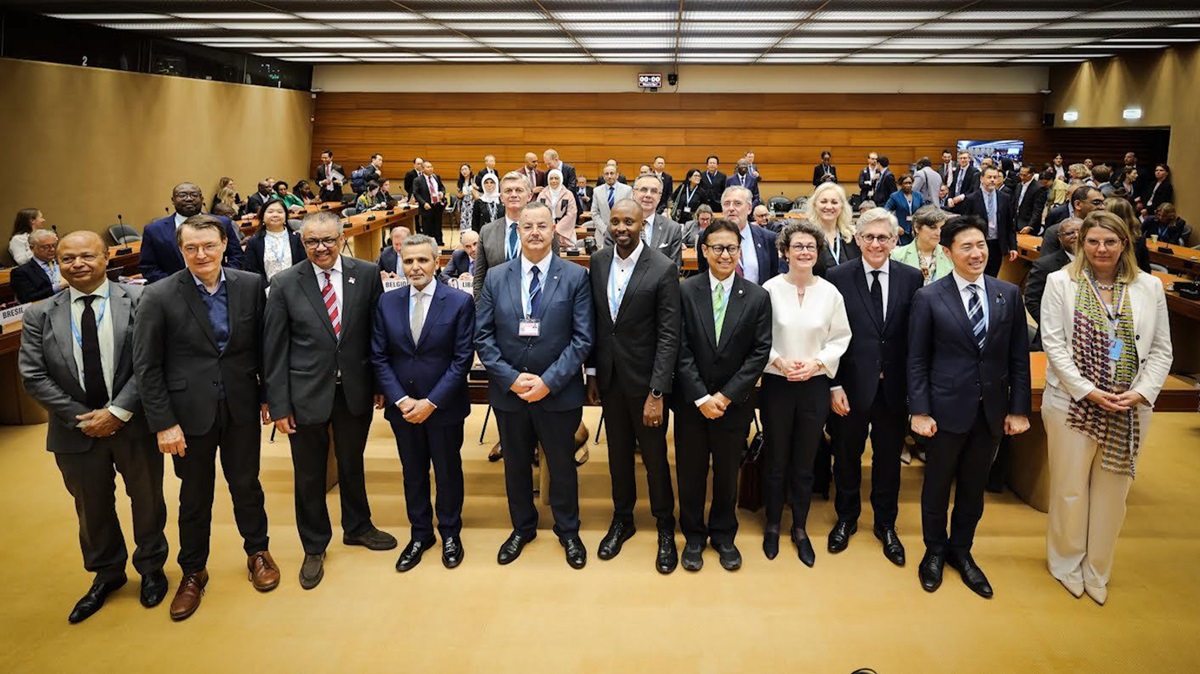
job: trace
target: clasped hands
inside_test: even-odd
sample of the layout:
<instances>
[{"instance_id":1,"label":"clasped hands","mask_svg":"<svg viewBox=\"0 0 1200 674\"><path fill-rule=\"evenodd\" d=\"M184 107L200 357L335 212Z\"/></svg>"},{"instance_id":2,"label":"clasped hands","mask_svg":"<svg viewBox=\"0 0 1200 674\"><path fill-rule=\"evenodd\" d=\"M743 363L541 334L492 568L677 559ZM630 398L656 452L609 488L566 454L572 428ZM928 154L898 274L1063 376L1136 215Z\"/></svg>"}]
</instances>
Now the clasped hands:
<instances>
[{"instance_id":1,"label":"clasped hands","mask_svg":"<svg viewBox=\"0 0 1200 674\"><path fill-rule=\"evenodd\" d=\"M709 399L700 405L699 409L702 415L711 420L720 418L724 415L731 402L724 394L718 392L711 395Z\"/></svg>"},{"instance_id":2,"label":"clasped hands","mask_svg":"<svg viewBox=\"0 0 1200 674\"><path fill-rule=\"evenodd\" d=\"M526 402L531 403L536 402L546 397L551 392L540 376L528 373L521 373L513 383L510 388L517 396Z\"/></svg>"},{"instance_id":3,"label":"clasped hands","mask_svg":"<svg viewBox=\"0 0 1200 674\"><path fill-rule=\"evenodd\" d=\"M777 369L783 372L788 381L806 381L816 375L821 371L821 366L816 359L802 360L793 360L784 358L781 356L776 358L773 363Z\"/></svg>"},{"instance_id":4,"label":"clasped hands","mask_svg":"<svg viewBox=\"0 0 1200 674\"><path fill-rule=\"evenodd\" d=\"M82 423L78 428L86 435L93 438L99 438L113 435L124 426L124 422L113 414L107 409L103 408L75 416L76 420Z\"/></svg>"},{"instance_id":5,"label":"clasped hands","mask_svg":"<svg viewBox=\"0 0 1200 674\"><path fill-rule=\"evenodd\" d=\"M1149 405L1148 401L1137 391L1131 390L1120 393L1109 393L1096 387L1085 397L1107 412L1123 412L1134 408L1138 405Z\"/></svg>"}]
</instances>

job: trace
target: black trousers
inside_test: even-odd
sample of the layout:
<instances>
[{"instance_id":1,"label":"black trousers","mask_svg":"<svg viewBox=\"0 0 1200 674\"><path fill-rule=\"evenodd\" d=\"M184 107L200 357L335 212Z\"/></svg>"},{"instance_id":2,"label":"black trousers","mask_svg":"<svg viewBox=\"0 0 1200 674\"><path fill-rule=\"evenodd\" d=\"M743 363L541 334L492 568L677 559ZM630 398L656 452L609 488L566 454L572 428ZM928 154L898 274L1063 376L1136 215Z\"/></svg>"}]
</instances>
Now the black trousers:
<instances>
[{"instance_id":1,"label":"black trousers","mask_svg":"<svg viewBox=\"0 0 1200 674\"><path fill-rule=\"evenodd\" d=\"M165 536L166 510L162 489L164 462L153 435L119 431L115 436L93 440L92 450L77 454L55 454L55 459L67 489L74 499L79 525L79 538L85 569L95 575L95 582L108 582L124 578L128 552L116 509L116 472L120 473L131 502L135 548L133 559L134 568L143 576L162 569L168 556L168 543Z\"/></svg>"},{"instance_id":2,"label":"black trousers","mask_svg":"<svg viewBox=\"0 0 1200 674\"><path fill-rule=\"evenodd\" d=\"M675 527L674 498L667 452L666 431L669 413L664 404L663 421L661 426L649 427L643 424L643 412L646 396L627 396L619 384L615 384L602 393L602 407L608 435L609 465L612 487L614 510L613 519L632 523L637 497L635 470L635 446L640 446L642 459L646 469L651 511L655 518L659 530L673 532Z\"/></svg>"},{"instance_id":3,"label":"black trousers","mask_svg":"<svg viewBox=\"0 0 1200 674\"><path fill-rule=\"evenodd\" d=\"M977 412L973 427L966 433L950 433L940 430L931 440L927 450L927 459L921 498L923 538L928 550L937 554L970 552L976 528L984 510L984 495L989 471L999 439L991 433L982 408ZM950 536L946 532L951 486L956 484L954 509L950 522Z\"/></svg>"},{"instance_id":4,"label":"black trousers","mask_svg":"<svg viewBox=\"0 0 1200 674\"><path fill-rule=\"evenodd\" d=\"M268 523L264 505L264 494L259 480L260 460L260 426L257 422L232 423L226 401L221 399L213 428L204 435L185 435L186 451L184 456L172 456L175 473L181 482L179 515L180 545L178 560L184 574L197 573L206 567L209 552L217 454L219 447L221 465L232 499L235 519L247 556L268 549Z\"/></svg>"},{"instance_id":5,"label":"black trousers","mask_svg":"<svg viewBox=\"0 0 1200 674\"><path fill-rule=\"evenodd\" d=\"M986 242L988 250L988 259L985 268L985 275L993 277L997 277L999 271L1005 258L1001 253L999 240L991 239Z\"/></svg>"},{"instance_id":6,"label":"black trousers","mask_svg":"<svg viewBox=\"0 0 1200 674\"><path fill-rule=\"evenodd\" d=\"M330 419L324 423L297 425L295 433L289 436L294 469L294 491L297 527L305 554L320 554L326 549L333 535L326 500L328 464L331 429L337 467L338 485L341 507L341 523L344 534L353 536L363 533L371 527L371 515L366 493L363 456L373 414L370 410L365 414L355 415L348 408L342 387L337 384Z\"/></svg>"},{"instance_id":7,"label":"black trousers","mask_svg":"<svg viewBox=\"0 0 1200 674\"><path fill-rule=\"evenodd\" d=\"M428 210L422 209L420 215L421 232L433 238L437 241L439 246L443 246L442 218L445 208L445 204L433 204Z\"/></svg>"},{"instance_id":8,"label":"black trousers","mask_svg":"<svg viewBox=\"0 0 1200 674\"><path fill-rule=\"evenodd\" d=\"M738 528L736 505L739 469L742 455L746 448L749 422L733 425L719 420L715 422L706 419L690 401L685 401L677 411L675 423L676 470L678 478L680 526L687 542L701 544L710 539L714 546L733 545ZM712 497L707 524L704 515L710 460L712 469Z\"/></svg>"},{"instance_id":9,"label":"black trousers","mask_svg":"<svg viewBox=\"0 0 1200 674\"><path fill-rule=\"evenodd\" d=\"M814 459L830 409L828 377L820 376L804 381L793 382L775 374L763 374L759 399L762 415L764 447L764 499L767 527L778 527L781 522L786 492L790 491L793 529L805 529L812 496Z\"/></svg>"},{"instance_id":10,"label":"black trousers","mask_svg":"<svg viewBox=\"0 0 1200 674\"><path fill-rule=\"evenodd\" d=\"M555 523L554 532L561 539L577 535L580 528L577 467L574 460L575 448L574 436L582 417L582 408L564 411L549 411L534 403L513 412L494 409L503 449L505 480L509 509L514 531L524 536L535 535L538 522L538 512L534 502L533 490L532 463L537 444L541 444L550 474L550 503Z\"/></svg>"},{"instance_id":11,"label":"black trousers","mask_svg":"<svg viewBox=\"0 0 1200 674\"><path fill-rule=\"evenodd\" d=\"M833 444L837 442L837 437L841 424L841 417L830 414L819 442L813 463L813 492L828 495L833 479L834 464ZM828 439L824 433L828 433Z\"/></svg>"},{"instance_id":12,"label":"black trousers","mask_svg":"<svg viewBox=\"0 0 1200 674\"><path fill-rule=\"evenodd\" d=\"M437 528L443 539L449 536L459 536L462 528L461 515L464 499L464 481L461 456L465 425L461 422L444 425L416 424L400 421L391 423L397 442L398 452L402 463L405 503L413 540L425 541L433 537L433 517L435 510L430 504L431 490L429 472L432 465L437 487L436 500Z\"/></svg>"},{"instance_id":13,"label":"black trousers","mask_svg":"<svg viewBox=\"0 0 1200 674\"><path fill-rule=\"evenodd\" d=\"M839 419L835 446L836 510L840 521L857 521L861 513L860 491L862 476L862 459L868 434L872 444L871 485L870 497L876 526L893 527L897 519L901 469L900 455L903 448L907 422L907 410L902 406L898 408L889 404L881 386L869 409L852 408L850 414Z\"/></svg>"}]
</instances>

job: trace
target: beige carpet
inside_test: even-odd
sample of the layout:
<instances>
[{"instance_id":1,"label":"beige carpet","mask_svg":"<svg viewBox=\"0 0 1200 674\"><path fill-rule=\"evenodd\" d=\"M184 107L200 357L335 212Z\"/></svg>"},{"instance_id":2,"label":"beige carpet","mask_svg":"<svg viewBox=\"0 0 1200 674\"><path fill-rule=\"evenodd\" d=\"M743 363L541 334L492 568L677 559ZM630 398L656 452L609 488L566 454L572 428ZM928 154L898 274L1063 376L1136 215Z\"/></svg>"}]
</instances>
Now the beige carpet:
<instances>
[{"instance_id":1,"label":"beige carpet","mask_svg":"<svg viewBox=\"0 0 1200 674\"><path fill-rule=\"evenodd\" d=\"M910 561L902 570L887 563L870 532L870 507L865 503L862 527L847 551L835 557L824 552L824 538L834 519L832 503L814 503L809 530L821 541L815 569L803 568L789 545L770 563L760 550L761 514L742 513L743 570L724 572L710 550L703 571L660 577L653 569L655 538L642 483L637 533L617 559L603 563L593 554L612 514L604 445L592 446L592 461L581 470L583 537L590 551L586 570L570 570L552 533L549 509L542 507L541 535L512 566L499 567L494 554L509 532L501 468L484 457L498 435L492 422L483 445L476 444L484 408L477 408L468 425L466 446L465 562L454 572L442 568L436 552L407 575L393 571L398 551L381 553L341 546L335 494L329 500L336 526L322 585L306 593L295 580L302 555L295 531L288 445L264 443L263 472L274 555L285 575L278 590L261 596L250 587L224 481L218 485L208 592L196 616L174 625L164 605L148 611L137 602L137 575L92 619L72 627L65 618L90 581L81 566L73 507L51 457L43 451L44 427L0 427L0 502L7 542L0 554L0 672L332 672L401 671L664 672L801 671L840 673L869 665L881 674L936 672L1185 672L1200 666L1200 649L1195 646L1200 598L1194 579L1200 545L1200 420L1196 413L1157 416L1133 491L1106 608L1072 598L1045 570L1045 517L1008 494L989 497L974 553L997 590L991 602L972 595L949 567L942 590L930 596L920 589L915 570L920 556L919 465L904 468L899 527ZM367 451L368 486L376 524L407 541L400 468L389 426L378 416ZM180 574L174 563L178 482L168 468L166 482L172 592ZM594 432L597 410L584 413ZM128 506L120 507L128 537Z\"/></svg>"}]
</instances>

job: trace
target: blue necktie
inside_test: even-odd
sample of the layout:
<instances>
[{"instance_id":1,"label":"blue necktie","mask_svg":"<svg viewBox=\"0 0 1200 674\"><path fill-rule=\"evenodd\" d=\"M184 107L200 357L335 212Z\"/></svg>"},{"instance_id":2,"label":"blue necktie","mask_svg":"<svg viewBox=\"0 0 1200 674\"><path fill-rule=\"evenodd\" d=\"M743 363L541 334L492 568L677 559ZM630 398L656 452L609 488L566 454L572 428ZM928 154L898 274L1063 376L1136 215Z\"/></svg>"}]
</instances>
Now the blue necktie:
<instances>
[{"instance_id":1,"label":"blue necktie","mask_svg":"<svg viewBox=\"0 0 1200 674\"><path fill-rule=\"evenodd\" d=\"M614 206L615 193L614 192L614 187L610 186L609 189L607 199L608 205L610 209Z\"/></svg>"},{"instance_id":2,"label":"blue necktie","mask_svg":"<svg viewBox=\"0 0 1200 674\"><path fill-rule=\"evenodd\" d=\"M532 278L529 285L529 290L530 300L529 304L531 317L537 317L540 304L541 297L540 274L540 269L536 266L531 268Z\"/></svg>"},{"instance_id":3,"label":"blue necktie","mask_svg":"<svg viewBox=\"0 0 1200 674\"><path fill-rule=\"evenodd\" d=\"M517 225L515 222L510 225L507 247L507 255L506 259L510 260L516 257L519 249L519 240L517 232Z\"/></svg>"},{"instance_id":4,"label":"blue necktie","mask_svg":"<svg viewBox=\"0 0 1200 674\"><path fill-rule=\"evenodd\" d=\"M973 332L979 348L982 352L986 339L986 323L979 294L979 288L974 285L969 285L968 288L971 293L968 303L968 313Z\"/></svg>"}]
</instances>

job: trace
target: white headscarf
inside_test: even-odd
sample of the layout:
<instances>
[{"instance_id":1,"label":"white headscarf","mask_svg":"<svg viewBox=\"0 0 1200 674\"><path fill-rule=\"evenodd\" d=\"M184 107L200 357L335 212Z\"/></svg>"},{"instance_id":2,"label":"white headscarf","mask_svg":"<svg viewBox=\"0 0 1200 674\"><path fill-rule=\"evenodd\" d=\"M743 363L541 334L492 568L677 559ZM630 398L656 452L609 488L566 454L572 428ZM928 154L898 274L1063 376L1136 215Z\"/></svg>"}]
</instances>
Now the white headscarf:
<instances>
[{"instance_id":1,"label":"white headscarf","mask_svg":"<svg viewBox=\"0 0 1200 674\"><path fill-rule=\"evenodd\" d=\"M547 203L549 203L553 206L557 204L560 198L566 191L563 181L563 177L562 172L558 169L552 169L547 174L547 185L548 199ZM549 187L550 178L555 175L558 176L560 182L558 190Z\"/></svg>"},{"instance_id":2,"label":"white headscarf","mask_svg":"<svg viewBox=\"0 0 1200 674\"><path fill-rule=\"evenodd\" d=\"M495 175L490 173L485 175L481 182L483 188L483 192L479 199L485 203L499 203L498 181ZM489 192L487 186L490 181L492 184L492 190Z\"/></svg>"}]
</instances>

